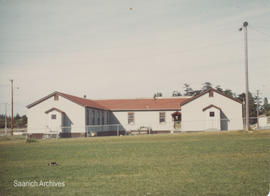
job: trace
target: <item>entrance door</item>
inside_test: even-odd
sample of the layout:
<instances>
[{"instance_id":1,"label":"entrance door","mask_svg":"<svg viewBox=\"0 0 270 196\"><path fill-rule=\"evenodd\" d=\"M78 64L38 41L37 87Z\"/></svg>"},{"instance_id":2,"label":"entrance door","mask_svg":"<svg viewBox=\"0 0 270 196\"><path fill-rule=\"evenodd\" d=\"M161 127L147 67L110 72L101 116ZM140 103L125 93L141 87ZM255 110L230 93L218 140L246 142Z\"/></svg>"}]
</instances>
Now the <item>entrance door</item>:
<instances>
[{"instance_id":1,"label":"entrance door","mask_svg":"<svg viewBox=\"0 0 270 196\"><path fill-rule=\"evenodd\" d=\"M207 121L206 120L207 125L206 129L209 130L220 130L220 111L218 110L213 110L215 109L209 111Z\"/></svg>"},{"instance_id":2,"label":"entrance door","mask_svg":"<svg viewBox=\"0 0 270 196\"><path fill-rule=\"evenodd\" d=\"M181 113L179 112L174 112L172 115L173 120L174 124L174 129L179 130L181 129Z\"/></svg>"},{"instance_id":3,"label":"entrance door","mask_svg":"<svg viewBox=\"0 0 270 196\"><path fill-rule=\"evenodd\" d=\"M51 132L60 132L62 117L61 113L56 112L52 112L48 114L49 121L48 126L49 124L49 128Z\"/></svg>"}]
</instances>

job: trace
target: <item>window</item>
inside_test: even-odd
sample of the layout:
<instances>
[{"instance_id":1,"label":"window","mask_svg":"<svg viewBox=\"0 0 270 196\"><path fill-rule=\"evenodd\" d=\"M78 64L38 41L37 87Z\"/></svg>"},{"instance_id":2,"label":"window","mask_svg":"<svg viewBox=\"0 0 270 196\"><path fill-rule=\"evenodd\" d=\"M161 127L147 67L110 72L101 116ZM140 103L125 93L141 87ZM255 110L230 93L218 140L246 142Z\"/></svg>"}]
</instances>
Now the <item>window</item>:
<instances>
[{"instance_id":1,"label":"window","mask_svg":"<svg viewBox=\"0 0 270 196\"><path fill-rule=\"evenodd\" d=\"M166 117L165 112L160 112L159 115L159 122L161 123L165 123L166 121Z\"/></svg>"},{"instance_id":2,"label":"window","mask_svg":"<svg viewBox=\"0 0 270 196\"><path fill-rule=\"evenodd\" d=\"M210 112L209 115L210 117L214 117L215 116L215 112Z\"/></svg>"},{"instance_id":3,"label":"window","mask_svg":"<svg viewBox=\"0 0 270 196\"><path fill-rule=\"evenodd\" d=\"M56 119L56 114L52 114L51 117L51 119Z\"/></svg>"},{"instance_id":4,"label":"window","mask_svg":"<svg viewBox=\"0 0 270 196\"><path fill-rule=\"evenodd\" d=\"M86 125L89 125L89 120L90 122L89 117L89 110L87 108L86 113Z\"/></svg>"},{"instance_id":5,"label":"window","mask_svg":"<svg viewBox=\"0 0 270 196\"><path fill-rule=\"evenodd\" d=\"M93 109L92 114L92 125L95 125L95 111Z\"/></svg>"},{"instance_id":6,"label":"window","mask_svg":"<svg viewBox=\"0 0 270 196\"><path fill-rule=\"evenodd\" d=\"M102 111L102 125L104 125L105 124L104 119L104 111Z\"/></svg>"},{"instance_id":7,"label":"window","mask_svg":"<svg viewBox=\"0 0 270 196\"><path fill-rule=\"evenodd\" d=\"M134 124L134 113L128 113L128 124Z\"/></svg>"},{"instance_id":8,"label":"window","mask_svg":"<svg viewBox=\"0 0 270 196\"><path fill-rule=\"evenodd\" d=\"M100 111L97 111L97 124L100 125Z\"/></svg>"},{"instance_id":9,"label":"window","mask_svg":"<svg viewBox=\"0 0 270 196\"><path fill-rule=\"evenodd\" d=\"M267 119L267 124L270 124L270 116L268 116Z\"/></svg>"},{"instance_id":10,"label":"window","mask_svg":"<svg viewBox=\"0 0 270 196\"><path fill-rule=\"evenodd\" d=\"M54 101L58 101L59 100L59 96L58 95L54 95Z\"/></svg>"},{"instance_id":11,"label":"window","mask_svg":"<svg viewBox=\"0 0 270 196\"><path fill-rule=\"evenodd\" d=\"M214 97L214 93L213 90L210 90L209 93L209 97Z\"/></svg>"}]
</instances>

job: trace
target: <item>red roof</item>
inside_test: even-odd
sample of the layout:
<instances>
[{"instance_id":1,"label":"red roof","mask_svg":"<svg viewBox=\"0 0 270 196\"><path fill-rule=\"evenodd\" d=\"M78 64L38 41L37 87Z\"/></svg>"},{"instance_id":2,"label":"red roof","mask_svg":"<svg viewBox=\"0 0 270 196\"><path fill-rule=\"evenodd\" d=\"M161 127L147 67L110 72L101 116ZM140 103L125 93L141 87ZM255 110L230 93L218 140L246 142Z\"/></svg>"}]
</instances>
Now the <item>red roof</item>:
<instances>
[{"instance_id":1,"label":"red roof","mask_svg":"<svg viewBox=\"0 0 270 196\"><path fill-rule=\"evenodd\" d=\"M55 95L58 95L63 97L69 100L82 106L106 110L160 110L179 110L180 108L180 104L190 98L167 98L149 99L151 98L145 99L124 99L102 100L92 100L78 97L63 93L57 92L55 92L27 106L27 108L30 108L51 97Z\"/></svg>"},{"instance_id":2,"label":"red roof","mask_svg":"<svg viewBox=\"0 0 270 196\"><path fill-rule=\"evenodd\" d=\"M109 109L105 107L100 105L97 103L91 100L74 96L67 94L58 92L54 92L47 96L40 99L33 103L25 107L30 108L42 102L55 95L61 96L73 102L85 107L90 107L100 109L107 110Z\"/></svg>"},{"instance_id":3,"label":"red roof","mask_svg":"<svg viewBox=\"0 0 270 196\"><path fill-rule=\"evenodd\" d=\"M117 111L118 110L127 110L125 111L132 110L179 110L181 106L182 106L207 93L208 92L213 91L233 100L242 104L243 103L239 100L226 95L216 90L211 88L191 98L184 97L172 98L159 98L155 99L151 98L133 99L122 99L100 100L93 100L82 98L67 94L58 92L51 93L51 94L45 97L40 99L33 103L25 107L30 108L51 97L55 95L61 96L73 102L85 107L97 108L97 109Z\"/></svg>"},{"instance_id":4,"label":"red roof","mask_svg":"<svg viewBox=\"0 0 270 196\"><path fill-rule=\"evenodd\" d=\"M108 110L109 109L99 104L95 101L89 99L83 98L78 97L62 93L57 93L60 95L61 95L66 98L78 104L86 107L90 107L100 109Z\"/></svg>"},{"instance_id":5,"label":"red roof","mask_svg":"<svg viewBox=\"0 0 270 196\"><path fill-rule=\"evenodd\" d=\"M149 99L143 98L145 99L124 99L104 100L93 100L100 105L102 105L111 110L160 110L176 110L180 109L180 104L190 98L163 98L153 99L147 98Z\"/></svg>"},{"instance_id":6,"label":"red roof","mask_svg":"<svg viewBox=\"0 0 270 196\"><path fill-rule=\"evenodd\" d=\"M213 92L219 93L217 94L223 95L223 96L228 98L241 104L242 104L242 101L232 97L225 94L224 93L212 88L210 88L202 92L197 95L192 97L181 103L181 107L182 106L196 99L205 94L209 92L210 94L211 90Z\"/></svg>"}]
</instances>

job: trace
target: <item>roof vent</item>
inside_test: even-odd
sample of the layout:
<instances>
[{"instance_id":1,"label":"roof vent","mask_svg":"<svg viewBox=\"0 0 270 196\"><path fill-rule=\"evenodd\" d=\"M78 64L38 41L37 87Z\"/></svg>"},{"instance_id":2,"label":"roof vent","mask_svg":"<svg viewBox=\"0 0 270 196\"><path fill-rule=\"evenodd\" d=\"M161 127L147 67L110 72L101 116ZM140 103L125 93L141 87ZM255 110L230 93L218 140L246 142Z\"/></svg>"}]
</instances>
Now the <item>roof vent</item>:
<instances>
[{"instance_id":1,"label":"roof vent","mask_svg":"<svg viewBox=\"0 0 270 196\"><path fill-rule=\"evenodd\" d=\"M86 99L88 97L85 95L82 97Z\"/></svg>"}]
</instances>

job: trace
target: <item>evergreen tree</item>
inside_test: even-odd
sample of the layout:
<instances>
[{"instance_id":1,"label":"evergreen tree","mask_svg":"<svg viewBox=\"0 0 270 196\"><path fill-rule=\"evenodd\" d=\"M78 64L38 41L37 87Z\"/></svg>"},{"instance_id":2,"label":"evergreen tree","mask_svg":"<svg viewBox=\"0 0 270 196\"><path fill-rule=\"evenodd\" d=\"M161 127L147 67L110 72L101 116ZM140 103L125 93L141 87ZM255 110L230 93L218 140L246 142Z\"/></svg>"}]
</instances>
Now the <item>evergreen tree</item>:
<instances>
[{"instance_id":1,"label":"evergreen tree","mask_svg":"<svg viewBox=\"0 0 270 196\"><path fill-rule=\"evenodd\" d=\"M184 87L184 96L193 96L195 94L193 90L190 86L189 84L185 83L183 89Z\"/></svg>"},{"instance_id":2,"label":"evergreen tree","mask_svg":"<svg viewBox=\"0 0 270 196\"><path fill-rule=\"evenodd\" d=\"M172 96L175 97L182 96L181 92L175 90L175 92L174 90Z\"/></svg>"},{"instance_id":3,"label":"evergreen tree","mask_svg":"<svg viewBox=\"0 0 270 196\"><path fill-rule=\"evenodd\" d=\"M257 122L257 118L256 120L257 114L257 110L255 101L252 94L249 91L249 110L250 124L253 124ZM243 101L244 104L243 107L244 105L243 110L244 115L246 110L245 103L245 93L241 93L243 94L238 95L237 99L238 97L238 99Z\"/></svg>"},{"instance_id":4,"label":"evergreen tree","mask_svg":"<svg viewBox=\"0 0 270 196\"><path fill-rule=\"evenodd\" d=\"M164 95L160 92L158 92L154 94L154 99L156 99L158 97L162 97Z\"/></svg>"},{"instance_id":5,"label":"evergreen tree","mask_svg":"<svg viewBox=\"0 0 270 196\"><path fill-rule=\"evenodd\" d=\"M223 90L220 85L218 85L214 88L217 90L221 92L223 92Z\"/></svg>"},{"instance_id":6,"label":"evergreen tree","mask_svg":"<svg viewBox=\"0 0 270 196\"><path fill-rule=\"evenodd\" d=\"M264 98L263 109L263 113L267 115L270 115L270 105L269 105L267 97Z\"/></svg>"},{"instance_id":7,"label":"evergreen tree","mask_svg":"<svg viewBox=\"0 0 270 196\"><path fill-rule=\"evenodd\" d=\"M234 97L233 94L232 90L228 89L227 89L223 91L224 94L231 97Z\"/></svg>"},{"instance_id":8,"label":"evergreen tree","mask_svg":"<svg viewBox=\"0 0 270 196\"><path fill-rule=\"evenodd\" d=\"M209 82L205 82L201 85L203 85L202 89L203 91L208 89L211 88L212 88L212 84Z\"/></svg>"}]
</instances>

